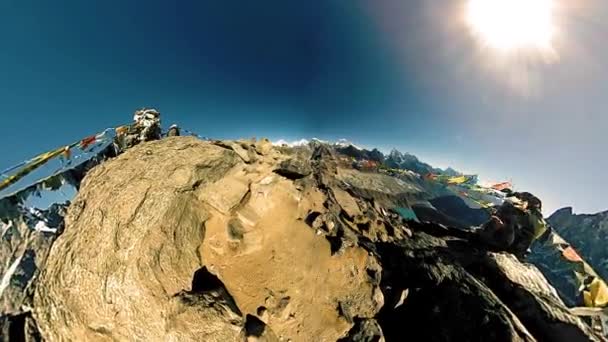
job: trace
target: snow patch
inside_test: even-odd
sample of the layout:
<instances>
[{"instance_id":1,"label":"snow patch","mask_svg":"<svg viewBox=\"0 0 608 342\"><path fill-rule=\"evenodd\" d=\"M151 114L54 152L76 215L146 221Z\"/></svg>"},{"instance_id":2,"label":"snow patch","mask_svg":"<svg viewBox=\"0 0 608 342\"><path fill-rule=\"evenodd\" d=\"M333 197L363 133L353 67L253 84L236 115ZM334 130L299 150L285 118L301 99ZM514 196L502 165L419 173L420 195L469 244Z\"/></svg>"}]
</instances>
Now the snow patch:
<instances>
[{"instance_id":1,"label":"snow patch","mask_svg":"<svg viewBox=\"0 0 608 342\"><path fill-rule=\"evenodd\" d=\"M351 146L359 150L365 149L354 144L346 139L339 139L334 142L323 140L316 138L309 139L311 140L305 139L295 140L291 141L284 139L280 139L272 142L273 145L278 146L286 145L290 147L295 147L307 145L311 142L315 142L319 143L332 145L336 147L345 148Z\"/></svg>"},{"instance_id":2,"label":"snow patch","mask_svg":"<svg viewBox=\"0 0 608 342\"><path fill-rule=\"evenodd\" d=\"M362 150L362 148L345 139L340 139L334 143L334 146L344 148L351 146L358 150Z\"/></svg>"},{"instance_id":3,"label":"snow patch","mask_svg":"<svg viewBox=\"0 0 608 342\"><path fill-rule=\"evenodd\" d=\"M0 221L0 229L1 231L0 238L4 237L4 236L9 229L13 227L13 221L9 219L8 224L6 224Z\"/></svg>"},{"instance_id":4,"label":"snow patch","mask_svg":"<svg viewBox=\"0 0 608 342\"><path fill-rule=\"evenodd\" d=\"M17 269L25 252L25 249L14 261L6 271L0 282L0 297L1 297L6 289L10 284L10 281Z\"/></svg>"},{"instance_id":5,"label":"snow patch","mask_svg":"<svg viewBox=\"0 0 608 342\"><path fill-rule=\"evenodd\" d=\"M38 222L35 227L35 231L39 232L56 233L57 231L57 229L48 227L48 225L43 221L38 221Z\"/></svg>"},{"instance_id":6,"label":"snow patch","mask_svg":"<svg viewBox=\"0 0 608 342\"><path fill-rule=\"evenodd\" d=\"M281 146L286 145L290 147L295 147L307 145L310 142L306 139L302 139L293 141L289 141L282 139L280 139L271 143L276 146Z\"/></svg>"}]
</instances>

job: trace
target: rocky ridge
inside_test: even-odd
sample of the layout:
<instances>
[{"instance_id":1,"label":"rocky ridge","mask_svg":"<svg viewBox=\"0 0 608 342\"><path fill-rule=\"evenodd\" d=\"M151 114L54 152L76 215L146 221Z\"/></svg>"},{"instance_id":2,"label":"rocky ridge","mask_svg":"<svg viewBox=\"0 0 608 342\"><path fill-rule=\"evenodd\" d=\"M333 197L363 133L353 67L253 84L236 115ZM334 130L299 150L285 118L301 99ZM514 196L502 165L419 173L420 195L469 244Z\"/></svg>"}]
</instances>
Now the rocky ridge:
<instances>
[{"instance_id":1,"label":"rocky ridge","mask_svg":"<svg viewBox=\"0 0 608 342\"><path fill-rule=\"evenodd\" d=\"M605 241L608 241L608 212L603 212L592 215L584 214L578 215L573 213L572 208L564 208L557 211L546 220L555 231L572 245L603 279L608 279L608 250L605 246ZM538 252L532 255L531 259L543 272L556 287L567 303L573 306L578 302L580 302L577 279L569 272L560 267L560 257L555 254Z\"/></svg>"},{"instance_id":2,"label":"rocky ridge","mask_svg":"<svg viewBox=\"0 0 608 342\"><path fill-rule=\"evenodd\" d=\"M585 214L573 214L572 208L563 208L549 217L548 221L555 230L575 247L597 271L604 279L608 279L608 249L605 248L605 241L608 241L608 211L598 213L593 215Z\"/></svg>"},{"instance_id":3,"label":"rocky ridge","mask_svg":"<svg viewBox=\"0 0 608 342\"><path fill-rule=\"evenodd\" d=\"M322 341L396 341L405 339L440 341L604 341L580 320L572 315L536 267L522 263L508 254L491 253L452 234L450 230L436 223L405 221L395 208L410 208L413 204L430 198L416 181L375 172L363 172L342 166L334 148L323 144L297 148L273 147L267 140L203 141L194 138L178 137L142 144L92 169L66 215L65 230L54 243L30 295L31 315L13 320L6 333L33 340L91 340Z\"/></svg>"}]
</instances>

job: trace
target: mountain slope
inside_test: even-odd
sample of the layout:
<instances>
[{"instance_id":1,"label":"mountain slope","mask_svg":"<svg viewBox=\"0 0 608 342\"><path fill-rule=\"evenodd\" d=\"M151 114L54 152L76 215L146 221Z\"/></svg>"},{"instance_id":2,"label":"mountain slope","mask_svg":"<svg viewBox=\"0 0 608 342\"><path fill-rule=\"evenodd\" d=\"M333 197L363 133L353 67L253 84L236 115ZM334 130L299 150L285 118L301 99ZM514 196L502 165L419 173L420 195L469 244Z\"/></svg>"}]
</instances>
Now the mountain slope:
<instances>
[{"instance_id":1,"label":"mountain slope","mask_svg":"<svg viewBox=\"0 0 608 342\"><path fill-rule=\"evenodd\" d=\"M422 194L418 184L379 173L358 171L340 166L332 146L320 144L312 148L273 148L268 141L202 141L192 138L169 138L138 146L90 171L69 210L64 232L54 244L35 290L32 314L44 339L51 340L185 340L238 341L247 337L270 341L286 340L301 341L421 340L566 341L602 341L581 321L570 313L539 271L507 254L490 253L437 225L404 221L395 211Z\"/></svg>"},{"instance_id":2,"label":"mountain slope","mask_svg":"<svg viewBox=\"0 0 608 342\"><path fill-rule=\"evenodd\" d=\"M605 244L608 239L608 211L592 215L574 215L571 208L564 208L557 211L547 219L549 223L556 232L572 245L575 249L603 279L608 279L608 250ZM561 256L543 251L542 246L535 246L534 253L530 256L530 260L539 267L557 289L568 304L574 306L582 301L578 288L578 281L568 269L563 267L563 262Z\"/></svg>"},{"instance_id":3,"label":"mountain slope","mask_svg":"<svg viewBox=\"0 0 608 342\"><path fill-rule=\"evenodd\" d=\"M576 248L604 279L608 279L608 248L606 248L606 241L608 241L608 211L590 215L589 214L574 215L571 208L565 208L556 212L548 218L548 221L556 231Z\"/></svg>"}]
</instances>

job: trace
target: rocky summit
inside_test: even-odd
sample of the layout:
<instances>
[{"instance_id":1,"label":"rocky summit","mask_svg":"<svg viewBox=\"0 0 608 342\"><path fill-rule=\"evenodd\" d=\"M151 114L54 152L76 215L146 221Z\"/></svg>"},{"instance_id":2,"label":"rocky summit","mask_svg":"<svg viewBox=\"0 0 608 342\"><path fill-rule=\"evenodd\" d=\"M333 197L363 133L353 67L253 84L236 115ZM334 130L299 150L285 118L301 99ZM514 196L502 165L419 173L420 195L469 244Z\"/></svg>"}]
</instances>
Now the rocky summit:
<instances>
[{"instance_id":1,"label":"rocky summit","mask_svg":"<svg viewBox=\"0 0 608 342\"><path fill-rule=\"evenodd\" d=\"M340 162L336 149L321 142L299 147L275 147L268 140L205 141L190 137L172 137L139 145L95 167L87 175L66 214L64 226L58 238L28 244L43 251L27 291L17 292L24 303L3 318L1 336L9 340L88 341L602 341L606 340L571 313L538 269L507 254L489 252L438 224L406 220L402 210L431 199L415 177L360 170ZM25 232L23 241L34 241Z\"/></svg>"}]
</instances>

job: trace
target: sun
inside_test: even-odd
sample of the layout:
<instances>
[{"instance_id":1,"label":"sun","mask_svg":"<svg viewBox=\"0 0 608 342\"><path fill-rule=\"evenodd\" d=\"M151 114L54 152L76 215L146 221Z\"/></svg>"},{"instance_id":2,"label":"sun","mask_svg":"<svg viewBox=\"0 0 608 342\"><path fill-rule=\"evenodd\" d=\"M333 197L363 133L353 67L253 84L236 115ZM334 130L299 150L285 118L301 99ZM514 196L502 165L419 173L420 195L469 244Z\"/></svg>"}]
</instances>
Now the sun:
<instances>
[{"instance_id":1,"label":"sun","mask_svg":"<svg viewBox=\"0 0 608 342\"><path fill-rule=\"evenodd\" d=\"M553 10L554 5L552 0L469 0L466 13L467 21L473 32L485 44L498 50L508 52L516 50L550 50L554 34L553 19Z\"/></svg>"}]
</instances>

